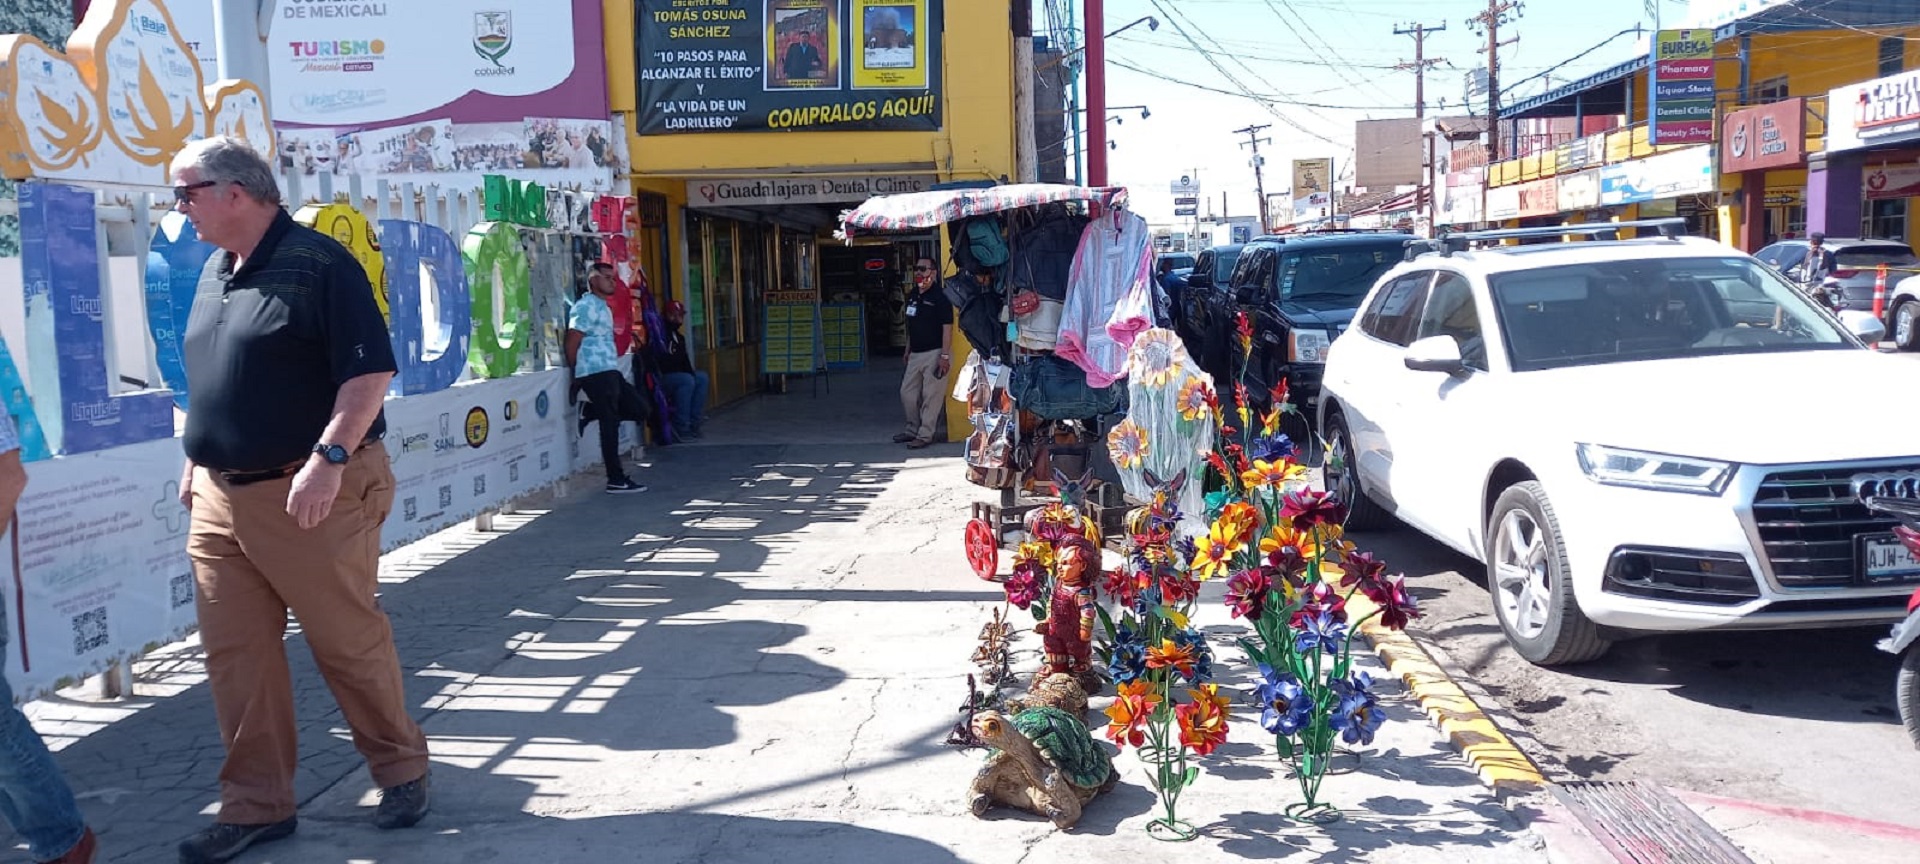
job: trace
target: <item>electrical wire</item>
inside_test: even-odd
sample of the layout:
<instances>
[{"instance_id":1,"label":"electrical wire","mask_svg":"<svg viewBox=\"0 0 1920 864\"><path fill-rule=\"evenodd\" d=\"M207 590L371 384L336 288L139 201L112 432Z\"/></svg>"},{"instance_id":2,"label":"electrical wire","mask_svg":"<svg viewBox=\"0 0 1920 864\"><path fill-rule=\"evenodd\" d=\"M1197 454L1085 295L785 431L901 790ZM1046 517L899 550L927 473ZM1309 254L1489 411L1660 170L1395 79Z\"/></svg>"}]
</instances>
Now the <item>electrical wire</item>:
<instances>
[{"instance_id":1,"label":"electrical wire","mask_svg":"<svg viewBox=\"0 0 1920 864\"><path fill-rule=\"evenodd\" d=\"M1326 39L1308 22L1306 18L1291 7L1289 0L1280 0L1280 5L1276 5L1274 0L1265 0L1265 4L1283 24L1287 23L1286 16L1282 14L1281 6L1286 6L1291 13L1295 22L1323 46L1331 57L1343 63L1347 60L1333 47L1334 43ZM1334 72L1357 88L1367 86L1386 97L1393 98L1376 83L1358 81L1344 71L1336 67ZM1298 31L1294 31L1293 35L1305 48L1312 49L1301 39Z\"/></svg>"},{"instance_id":2,"label":"electrical wire","mask_svg":"<svg viewBox=\"0 0 1920 864\"><path fill-rule=\"evenodd\" d=\"M1345 147L1341 143L1312 130L1276 109L1276 99L1255 94L1245 83L1241 81L1212 54L1202 50L1202 55L1210 65L1238 89L1238 93L1227 92L1227 95L1242 95L1259 103L1274 117L1300 133L1338 147ZM1201 49L1200 43L1175 16L1161 0L1150 0L1153 6L1161 12L1172 26L1197 49ZM1165 77L1136 67L1127 67L1154 77ZM1178 83L1189 83L1171 79L1166 79Z\"/></svg>"}]
</instances>

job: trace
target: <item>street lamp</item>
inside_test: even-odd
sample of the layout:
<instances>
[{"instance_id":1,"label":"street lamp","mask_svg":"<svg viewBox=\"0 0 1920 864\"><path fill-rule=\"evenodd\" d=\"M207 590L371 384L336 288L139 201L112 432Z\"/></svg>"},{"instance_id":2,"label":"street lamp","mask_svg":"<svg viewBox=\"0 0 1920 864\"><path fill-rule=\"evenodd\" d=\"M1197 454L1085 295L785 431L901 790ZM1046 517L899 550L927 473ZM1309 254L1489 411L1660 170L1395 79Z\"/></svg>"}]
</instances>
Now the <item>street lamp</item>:
<instances>
[{"instance_id":1,"label":"street lamp","mask_svg":"<svg viewBox=\"0 0 1920 864\"><path fill-rule=\"evenodd\" d=\"M1104 38L1112 38L1129 29L1145 22L1150 30L1157 31L1159 24L1158 19L1153 16L1145 16L1106 34ZM1040 67L1035 71L1044 71L1069 60L1087 49L1084 45L1063 54L1059 57L1050 61L1045 65Z\"/></svg>"}]
</instances>

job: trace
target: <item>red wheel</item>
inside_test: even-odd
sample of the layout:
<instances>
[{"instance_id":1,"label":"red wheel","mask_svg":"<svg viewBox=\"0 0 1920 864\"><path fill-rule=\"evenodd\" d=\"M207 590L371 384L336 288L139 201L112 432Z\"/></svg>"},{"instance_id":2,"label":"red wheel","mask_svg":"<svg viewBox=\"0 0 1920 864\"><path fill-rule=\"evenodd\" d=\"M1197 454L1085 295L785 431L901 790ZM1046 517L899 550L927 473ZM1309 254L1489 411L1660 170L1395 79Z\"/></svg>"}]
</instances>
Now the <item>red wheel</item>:
<instances>
[{"instance_id":1,"label":"red wheel","mask_svg":"<svg viewBox=\"0 0 1920 864\"><path fill-rule=\"evenodd\" d=\"M967 523L965 531L965 550L968 562L977 576L984 580L992 580L998 572L998 542L991 527L984 520L972 519Z\"/></svg>"}]
</instances>

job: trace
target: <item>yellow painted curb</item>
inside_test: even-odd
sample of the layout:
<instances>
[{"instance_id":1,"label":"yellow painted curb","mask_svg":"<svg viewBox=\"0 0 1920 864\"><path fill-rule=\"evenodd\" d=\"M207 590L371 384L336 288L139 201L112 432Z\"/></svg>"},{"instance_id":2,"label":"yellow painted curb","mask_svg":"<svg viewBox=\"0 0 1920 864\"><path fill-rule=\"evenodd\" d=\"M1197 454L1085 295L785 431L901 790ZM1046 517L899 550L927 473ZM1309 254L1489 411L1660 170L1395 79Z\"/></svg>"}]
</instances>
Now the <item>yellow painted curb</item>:
<instances>
[{"instance_id":1,"label":"yellow painted curb","mask_svg":"<svg viewBox=\"0 0 1920 864\"><path fill-rule=\"evenodd\" d=\"M1405 633L1389 629L1372 616L1378 605L1357 592L1348 602L1349 620L1369 619L1359 628L1391 674L1399 677L1429 717L1480 776L1483 782L1497 791L1534 792L1548 785L1538 768L1414 640Z\"/></svg>"}]
</instances>

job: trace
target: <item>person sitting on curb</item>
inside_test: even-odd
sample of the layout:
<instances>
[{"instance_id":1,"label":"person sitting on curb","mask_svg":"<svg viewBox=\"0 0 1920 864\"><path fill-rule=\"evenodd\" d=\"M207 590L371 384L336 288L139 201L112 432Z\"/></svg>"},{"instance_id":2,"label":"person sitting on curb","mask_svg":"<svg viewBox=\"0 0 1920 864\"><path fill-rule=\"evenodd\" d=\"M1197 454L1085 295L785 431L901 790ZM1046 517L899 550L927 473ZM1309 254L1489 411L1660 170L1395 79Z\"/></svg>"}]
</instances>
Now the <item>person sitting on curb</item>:
<instances>
[{"instance_id":1,"label":"person sitting on curb","mask_svg":"<svg viewBox=\"0 0 1920 864\"><path fill-rule=\"evenodd\" d=\"M703 437L702 426L710 386L709 375L694 367L683 331L686 313L685 304L675 301L668 304L664 318L668 328L667 336L657 355L662 385L668 397L670 408L669 415L676 439L698 439Z\"/></svg>"},{"instance_id":2,"label":"person sitting on curb","mask_svg":"<svg viewBox=\"0 0 1920 864\"><path fill-rule=\"evenodd\" d=\"M643 493L649 488L630 479L623 468L619 448L619 429L622 422L632 421L644 428L648 415L646 407L630 381L619 372L613 336L614 324L609 303L617 285L612 265L596 262L588 279L589 292L577 299L571 307L565 341L566 358L573 375L574 386L588 397L593 414L582 413L582 429L590 419L599 421L599 438L607 478L606 491L611 494Z\"/></svg>"}]
</instances>

